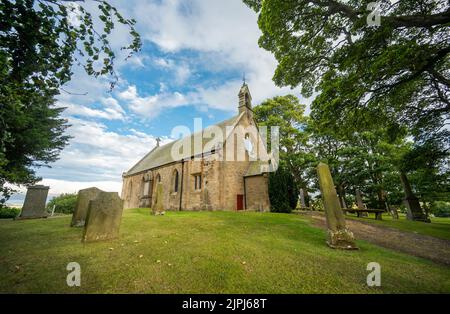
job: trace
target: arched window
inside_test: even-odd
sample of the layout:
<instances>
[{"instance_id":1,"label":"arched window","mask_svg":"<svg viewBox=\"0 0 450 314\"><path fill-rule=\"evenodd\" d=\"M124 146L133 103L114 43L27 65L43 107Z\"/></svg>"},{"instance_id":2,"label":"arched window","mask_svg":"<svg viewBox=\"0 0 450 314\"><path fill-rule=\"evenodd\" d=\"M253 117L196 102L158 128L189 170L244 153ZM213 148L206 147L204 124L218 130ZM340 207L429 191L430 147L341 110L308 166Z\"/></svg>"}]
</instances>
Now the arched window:
<instances>
[{"instance_id":1,"label":"arched window","mask_svg":"<svg viewBox=\"0 0 450 314\"><path fill-rule=\"evenodd\" d=\"M175 193L178 192L179 178L179 174L177 170L174 170L173 177L173 188L174 188L173 190Z\"/></svg>"},{"instance_id":2,"label":"arched window","mask_svg":"<svg viewBox=\"0 0 450 314\"><path fill-rule=\"evenodd\" d=\"M156 181L157 183L161 182L161 177L159 173L158 173L156 177Z\"/></svg>"}]
</instances>

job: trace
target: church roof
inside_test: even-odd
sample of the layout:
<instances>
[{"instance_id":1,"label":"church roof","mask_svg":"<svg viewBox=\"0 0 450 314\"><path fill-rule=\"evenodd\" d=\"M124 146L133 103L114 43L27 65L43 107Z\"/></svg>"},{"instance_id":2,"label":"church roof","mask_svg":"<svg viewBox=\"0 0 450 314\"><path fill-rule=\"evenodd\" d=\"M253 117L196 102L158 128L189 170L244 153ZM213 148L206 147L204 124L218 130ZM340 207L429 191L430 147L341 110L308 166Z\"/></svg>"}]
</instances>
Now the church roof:
<instances>
[{"instance_id":1,"label":"church roof","mask_svg":"<svg viewBox=\"0 0 450 314\"><path fill-rule=\"evenodd\" d=\"M256 160L254 161L250 161L249 166L245 174L244 173L244 177L248 177L260 175L268 171L263 171L264 168L268 168L268 163L260 160Z\"/></svg>"},{"instance_id":2,"label":"church roof","mask_svg":"<svg viewBox=\"0 0 450 314\"><path fill-rule=\"evenodd\" d=\"M200 134L214 127L218 127L222 130L222 134L225 134L224 142L229 135L227 132L227 126L231 126L234 128L238 121L244 115L242 113L212 126L210 126L199 132L190 135L178 140L153 149L128 171L123 175L127 176L136 174L186 158L192 157L194 150L194 137L199 135L202 140L202 153L206 153L210 152L211 148L224 143L219 143L220 138L216 137L210 138L205 138ZM191 153L187 152L181 155L180 159L174 160L172 154L172 148L176 143L180 143L183 141L190 141L191 145ZM208 143L207 147L204 146Z\"/></svg>"}]
</instances>

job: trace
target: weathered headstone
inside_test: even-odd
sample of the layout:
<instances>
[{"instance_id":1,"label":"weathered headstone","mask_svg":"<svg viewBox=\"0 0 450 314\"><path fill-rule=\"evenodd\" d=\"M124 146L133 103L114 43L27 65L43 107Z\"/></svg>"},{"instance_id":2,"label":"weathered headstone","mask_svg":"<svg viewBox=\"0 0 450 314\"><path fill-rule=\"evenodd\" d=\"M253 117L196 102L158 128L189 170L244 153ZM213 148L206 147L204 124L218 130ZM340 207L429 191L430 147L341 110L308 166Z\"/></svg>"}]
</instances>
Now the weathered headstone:
<instances>
[{"instance_id":1,"label":"weathered headstone","mask_svg":"<svg viewBox=\"0 0 450 314\"><path fill-rule=\"evenodd\" d=\"M45 218L48 216L45 208L46 204L47 195L50 187L42 185L36 185L34 186L30 186L28 187L23 207L21 212L17 219Z\"/></svg>"},{"instance_id":2,"label":"weathered headstone","mask_svg":"<svg viewBox=\"0 0 450 314\"><path fill-rule=\"evenodd\" d=\"M398 212L396 207L387 205L387 208L391 215L394 220L398 220L399 218Z\"/></svg>"},{"instance_id":3,"label":"weathered headstone","mask_svg":"<svg viewBox=\"0 0 450 314\"><path fill-rule=\"evenodd\" d=\"M356 192L356 200L358 209L362 210L366 209L365 208L362 198L362 194L361 191L357 189ZM362 213L357 213L358 217L368 217L368 213L366 212L360 212Z\"/></svg>"},{"instance_id":4,"label":"weathered headstone","mask_svg":"<svg viewBox=\"0 0 450 314\"><path fill-rule=\"evenodd\" d=\"M158 182L156 188L156 198L155 203L152 209L152 213L155 215L164 215L165 212L163 204L163 186L161 182Z\"/></svg>"},{"instance_id":5,"label":"weathered headstone","mask_svg":"<svg viewBox=\"0 0 450 314\"><path fill-rule=\"evenodd\" d=\"M95 187L84 189L78 191L76 206L73 213L71 222L71 226L80 227L84 226L89 205L89 201L96 199L99 193L103 191Z\"/></svg>"},{"instance_id":6,"label":"weathered headstone","mask_svg":"<svg viewBox=\"0 0 450 314\"><path fill-rule=\"evenodd\" d=\"M89 201L88 210L82 236L82 242L89 242L107 240L113 239L118 237L123 208L123 201L116 192L105 192L101 191L98 195L96 199Z\"/></svg>"},{"instance_id":7,"label":"weathered headstone","mask_svg":"<svg viewBox=\"0 0 450 314\"><path fill-rule=\"evenodd\" d=\"M354 237L352 232L346 228L346 224L345 220L336 191L328 165L321 162L317 167L317 170L319 181L324 207L328 231L328 236L327 243L331 248L346 249L358 249L354 241Z\"/></svg>"},{"instance_id":8,"label":"weathered headstone","mask_svg":"<svg viewBox=\"0 0 450 314\"><path fill-rule=\"evenodd\" d=\"M52 209L51 216L53 216L56 208L56 205L53 205Z\"/></svg>"},{"instance_id":9,"label":"weathered headstone","mask_svg":"<svg viewBox=\"0 0 450 314\"><path fill-rule=\"evenodd\" d=\"M305 195L304 190L302 187L299 191L299 195L300 199L301 208L304 209L306 208Z\"/></svg>"},{"instance_id":10,"label":"weathered headstone","mask_svg":"<svg viewBox=\"0 0 450 314\"><path fill-rule=\"evenodd\" d=\"M401 182L405 193L404 203L406 207L407 211L407 219L417 221L430 222L430 220L427 216L423 211L420 205L418 198L413 193L408 179L405 173L401 172L400 175Z\"/></svg>"}]
</instances>

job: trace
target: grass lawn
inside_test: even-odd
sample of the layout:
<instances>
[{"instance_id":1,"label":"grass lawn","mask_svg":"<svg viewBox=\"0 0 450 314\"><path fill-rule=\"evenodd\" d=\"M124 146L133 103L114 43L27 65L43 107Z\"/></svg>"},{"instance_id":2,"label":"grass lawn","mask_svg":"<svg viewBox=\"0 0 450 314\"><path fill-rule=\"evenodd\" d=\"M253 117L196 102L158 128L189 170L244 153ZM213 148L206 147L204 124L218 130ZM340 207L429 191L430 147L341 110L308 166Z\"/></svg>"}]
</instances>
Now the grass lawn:
<instances>
[{"instance_id":1,"label":"grass lawn","mask_svg":"<svg viewBox=\"0 0 450 314\"><path fill-rule=\"evenodd\" d=\"M338 251L328 248L325 243L325 232L310 225L307 218L298 215L262 213L206 212L170 212L163 216L151 216L148 209L133 209L124 212L119 239L110 242L94 243L83 245L80 241L82 230L69 227L70 217L19 221L0 221L0 292L81 293L396 293L442 292L450 293L450 268L417 258L381 248L363 241L358 241L360 251ZM81 287L67 287L66 282L66 265L73 260L81 265ZM367 287L366 282L368 262L378 262L381 266L381 287Z\"/></svg>"},{"instance_id":2,"label":"grass lawn","mask_svg":"<svg viewBox=\"0 0 450 314\"><path fill-rule=\"evenodd\" d=\"M382 225L387 227L396 228L403 231L414 232L419 234L432 236L438 238L450 240L450 218L443 218L437 217L431 218L431 223L426 223L414 221L410 221L406 219L406 215L402 214L399 214L399 220L393 220L391 215L387 213L383 213L383 220L379 221L374 219L374 214L369 214L369 217L361 218L357 218L355 214L350 214L346 215L346 218Z\"/></svg>"}]
</instances>

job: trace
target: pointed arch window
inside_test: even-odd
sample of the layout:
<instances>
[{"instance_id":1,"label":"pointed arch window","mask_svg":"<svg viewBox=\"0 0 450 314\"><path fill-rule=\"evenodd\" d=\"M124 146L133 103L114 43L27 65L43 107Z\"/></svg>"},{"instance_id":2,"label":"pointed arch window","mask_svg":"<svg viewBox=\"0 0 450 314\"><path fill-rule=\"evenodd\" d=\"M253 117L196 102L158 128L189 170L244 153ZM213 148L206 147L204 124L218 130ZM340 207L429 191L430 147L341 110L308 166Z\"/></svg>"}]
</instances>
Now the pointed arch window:
<instances>
[{"instance_id":1,"label":"pointed arch window","mask_svg":"<svg viewBox=\"0 0 450 314\"><path fill-rule=\"evenodd\" d=\"M176 194L178 192L179 180L179 173L175 168L173 175L173 190Z\"/></svg>"}]
</instances>

